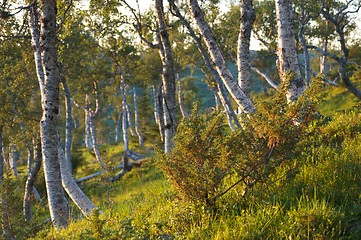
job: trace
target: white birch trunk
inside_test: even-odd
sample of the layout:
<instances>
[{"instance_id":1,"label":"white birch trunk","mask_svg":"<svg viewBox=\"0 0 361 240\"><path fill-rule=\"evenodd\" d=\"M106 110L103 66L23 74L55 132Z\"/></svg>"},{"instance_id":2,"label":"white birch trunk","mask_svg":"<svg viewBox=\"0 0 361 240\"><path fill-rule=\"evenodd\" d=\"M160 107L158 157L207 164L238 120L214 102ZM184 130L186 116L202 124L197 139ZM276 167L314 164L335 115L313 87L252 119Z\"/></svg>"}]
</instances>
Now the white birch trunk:
<instances>
[{"instance_id":1,"label":"white birch trunk","mask_svg":"<svg viewBox=\"0 0 361 240\"><path fill-rule=\"evenodd\" d=\"M275 89L279 88L278 87L278 85L274 82L273 82L271 78L257 68L255 67L250 68L262 77L262 78L266 80L269 85Z\"/></svg>"},{"instance_id":2,"label":"white birch trunk","mask_svg":"<svg viewBox=\"0 0 361 240\"><path fill-rule=\"evenodd\" d=\"M177 93L178 91L178 102L181 113L183 118L189 117L188 116L188 114L183 103L182 91L181 82L179 77L177 73L178 90Z\"/></svg>"},{"instance_id":3,"label":"white birch trunk","mask_svg":"<svg viewBox=\"0 0 361 240\"><path fill-rule=\"evenodd\" d=\"M136 135L133 129L134 129L134 127L131 115L132 115L131 112L129 105L128 103L126 106L127 110L127 114L128 126L129 131L131 136L135 136Z\"/></svg>"},{"instance_id":4,"label":"white birch trunk","mask_svg":"<svg viewBox=\"0 0 361 240\"><path fill-rule=\"evenodd\" d=\"M41 98L43 98L44 90L44 71L42 63L42 59L40 47L40 33L38 29L39 15L37 7L37 2L35 2L30 6L29 11L29 29L31 37L31 44L34 52L34 56L36 69L37 77L39 82L39 86L41 95ZM40 100L43 102L43 99Z\"/></svg>"},{"instance_id":5,"label":"white birch trunk","mask_svg":"<svg viewBox=\"0 0 361 240\"><path fill-rule=\"evenodd\" d=\"M137 88L133 87L133 92L134 108L134 112L135 126L135 130L138 136L139 144L139 146L144 146L144 142L142 134L140 129L139 122L139 113L137 99L138 98L137 95L136 89Z\"/></svg>"},{"instance_id":6,"label":"white birch trunk","mask_svg":"<svg viewBox=\"0 0 361 240\"><path fill-rule=\"evenodd\" d=\"M126 155L129 151L129 146L128 127L128 119L127 115L128 115L127 107L126 90L124 73L123 73L122 69L120 69L121 79L121 85L122 99L123 113L122 126L123 134L124 150Z\"/></svg>"},{"instance_id":7,"label":"white birch trunk","mask_svg":"<svg viewBox=\"0 0 361 240\"><path fill-rule=\"evenodd\" d=\"M95 118L93 115L94 113L89 110L87 110L89 115L90 135L91 133L92 146L95 156L97 160L100 164L102 168L106 170L107 168L106 164L103 161L99 151L97 140L95 124Z\"/></svg>"},{"instance_id":8,"label":"white birch trunk","mask_svg":"<svg viewBox=\"0 0 361 240\"><path fill-rule=\"evenodd\" d=\"M115 142L119 142L121 138L122 120L122 115L123 117L122 113L123 115L122 111L119 111L119 112L116 124L115 140Z\"/></svg>"},{"instance_id":9,"label":"white birch trunk","mask_svg":"<svg viewBox=\"0 0 361 240\"><path fill-rule=\"evenodd\" d=\"M221 102L220 103L220 98L217 92L214 91L213 94L214 94L215 102L215 106L216 108L220 106Z\"/></svg>"},{"instance_id":10,"label":"white birch trunk","mask_svg":"<svg viewBox=\"0 0 361 240\"><path fill-rule=\"evenodd\" d=\"M278 59L277 65L281 80L284 82L291 72L292 76L289 81L290 85L287 95L287 100L290 102L296 101L303 92L305 88L305 85L300 72L297 55L297 51L295 35L294 27L293 23L294 23L292 11L292 0L276 0L276 17L277 23L278 43L278 47L277 51Z\"/></svg>"},{"instance_id":11,"label":"white birch trunk","mask_svg":"<svg viewBox=\"0 0 361 240\"><path fill-rule=\"evenodd\" d=\"M68 162L68 165L70 169L70 173L72 170L72 160L71 156L72 140L73 118L72 120L72 110L71 97L69 89L66 83L66 79L62 76L62 84L64 89L65 95L65 101L66 119L66 123L65 142L65 158Z\"/></svg>"},{"instance_id":12,"label":"white birch trunk","mask_svg":"<svg viewBox=\"0 0 361 240\"><path fill-rule=\"evenodd\" d=\"M41 146L40 141L37 145L34 140L34 150L35 154L33 154L34 158L34 166L32 167L29 166L30 172L28 175L25 186L25 190L23 202L23 212L26 220L28 221L32 218L31 199L31 193L35 193L33 194L39 199L38 193L35 188L34 185L35 181L40 169L41 165Z\"/></svg>"},{"instance_id":13,"label":"white birch trunk","mask_svg":"<svg viewBox=\"0 0 361 240\"><path fill-rule=\"evenodd\" d=\"M157 21L159 28L159 35L161 46L160 50L159 50L161 57L163 68L162 72L163 92L163 104L164 126L165 132L164 134L165 152L169 153L173 147L173 138L176 132L176 101L175 90L176 86L175 81L175 76L173 60L172 51L166 24L165 19L163 4L163 0L155 0L155 4L157 16Z\"/></svg>"},{"instance_id":14,"label":"white birch trunk","mask_svg":"<svg viewBox=\"0 0 361 240\"><path fill-rule=\"evenodd\" d=\"M87 149L92 149L92 143L90 122L90 115L89 111L85 110L85 145ZM86 94L85 104L87 109L89 102L89 96Z\"/></svg>"},{"instance_id":15,"label":"white birch trunk","mask_svg":"<svg viewBox=\"0 0 361 240\"><path fill-rule=\"evenodd\" d=\"M238 78L238 82L242 91L248 96L249 96L251 89L251 69L250 46L250 42L252 27L256 17L255 12L253 8L253 0L240 0L240 12L241 14L240 29L238 37L237 52L237 60Z\"/></svg>"},{"instance_id":16,"label":"white birch trunk","mask_svg":"<svg viewBox=\"0 0 361 240\"><path fill-rule=\"evenodd\" d=\"M19 176L17 168L17 158L15 150L15 148L14 144L10 144L9 158L10 168L16 178L17 177Z\"/></svg>"},{"instance_id":17,"label":"white birch trunk","mask_svg":"<svg viewBox=\"0 0 361 240\"><path fill-rule=\"evenodd\" d=\"M164 139L164 127L163 121L161 104L162 104L161 100L162 98L161 93L161 89L158 89L157 91L156 83L154 80L154 87L153 85L154 92L153 90L154 104L154 111L155 121L158 126L160 137L160 138L163 143Z\"/></svg>"},{"instance_id":18,"label":"white birch trunk","mask_svg":"<svg viewBox=\"0 0 361 240\"><path fill-rule=\"evenodd\" d=\"M244 112L249 113L254 112L255 108L251 100L241 89L233 77L215 38L208 24L204 19L204 14L200 8L197 0L187 0L188 6L192 16L196 22L198 28L204 40L216 69L219 75L231 96L235 100L237 104Z\"/></svg>"},{"instance_id":19,"label":"white birch trunk","mask_svg":"<svg viewBox=\"0 0 361 240\"><path fill-rule=\"evenodd\" d=\"M327 79L326 75L328 71L327 66L327 59L326 55L323 54L320 58L320 72L325 80L326 79ZM322 49L325 52L329 51L328 50L328 36L325 36L325 37Z\"/></svg>"},{"instance_id":20,"label":"white birch trunk","mask_svg":"<svg viewBox=\"0 0 361 240\"><path fill-rule=\"evenodd\" d=\"M66 203L61 181L60 166L58 156L58 146L57 135L59 104L59 84L60 80L59 69L57 63L56 32L56 0L42 0L42 10L41 29L40 48L42 52L42 64L44 72L44 85L42 107L43 113L41 121L40 128L42 147L42 151L45 179L48 198L48 203L51 219L55 228L59 229L68 225L68 207Z\"/></svg>"},{"instance_id":21,"label":"white birch trunk","mask_svg":"<svg viewBox=\"0 0 361 240\"><path fill-rule=\"evenodd\" d=\"M70 164L69 163L69 159L66 159L63 149L60 146L60 139L58 139L58 154L60 163L62 180L62 184L65 190L74 203L85 216L90 217L92 211L97 208L83 192L79 187L73 178L71 172Z\"/></svg>"}]
</instances>

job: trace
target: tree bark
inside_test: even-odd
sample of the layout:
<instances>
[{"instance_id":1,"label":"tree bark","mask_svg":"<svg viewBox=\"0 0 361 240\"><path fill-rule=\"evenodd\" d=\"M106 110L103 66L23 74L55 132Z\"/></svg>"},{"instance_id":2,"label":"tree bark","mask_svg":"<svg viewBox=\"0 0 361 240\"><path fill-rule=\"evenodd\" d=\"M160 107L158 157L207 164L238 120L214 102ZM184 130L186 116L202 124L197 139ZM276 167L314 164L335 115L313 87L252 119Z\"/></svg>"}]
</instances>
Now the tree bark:
<instances>
[{"instance_id":1,"label":"tree bark","mask_svg":"<svg viewBox=\"0 0 361 240\"><path fill-rule=\"evenodd\" d=\"M139 144L139 146L144 146L144 142L142 134L140 129L139 122L139 114L137 100L138 96L137 95L136 89L137 88L133 87L133 92L134 108L134 112L135 126L135 130L138 136Z\"/></svg>"},{"instance_id":2,"label":"tree bark","mask_svg":"<svg viewBox=\"0 0 361 240\"><path fill-rule=\"evenodd\" d=\"M41 165L41 144L39 140L38 144L35 144L34 149L35 154L33 154L34 156L34 165L31 169L31 171L28 175L25 186L25 192L23 202L23 212L26 220L28 221L32 218L31 199L31 193L35 193L35 189L34 184L40 169Z\"/></svg>"},{"instance_id":3,"label":"tree bark","mask_svg":"<svg viewBox=\"0 0 361 240\"><path fill-rule=\"evenodd\" d=\"M251 89L251 69L250 46L250 42L252 27L254 22L256 18L255 11L253 7L253 0L240 0L240 8L241 16L240 27L240 31L238 36L237 57L238 81L242 91L248 96L249 96Z\"/></svg>"},{"instance_id":4,"label":"tree bark","mask_svg":"<svg viewBox=\"0 0 361 240\"><path fill-rule=\"evenodd\" d=\"M90 122L90 112L86 110L85 111L85 145L87 149L92 149L92 142ZM86 93L86 97L85 102L86 108L88 108L89 101L89 97Z\"/></svg>"},{"instance_id":5,"label":"tree bark","mask_svg":"<svg viewBox=\"0 0 361 240\"><path fill-rule=\"evenodd\" d=\"M119 67L120 68L121 80L121 88L122 98L123 114L122 125L123 135L124 149L126 155L129 151L129 146L128 127L128 119L127 115L128 115L127 107L126 90L125 79L123 70Z\"/></svg>"},{"instance_id":6,"label":"tree bark","mask_svg":"<svg viewBox=\"0 0 361 240\"><path fill-rule=\"evenodd\" d=\"M292 0L276 0L275 4L276 8L277 31L278 35L278 47L277 52L278 58L277 65L280 77L282 81L286 81L290 76L289 83L290 85L287 94L287 100L290 102L296 101L303 92L305 87L300 71L298 63L296 42L293 22L292 5Z\"/></svg>"},{"instance_id":7,"label":"tree bark","mask_svg":"<svg viewBox=\"0 0 361 240\"><path fill-rule=\"evenodd\" d=\"M278 85L274 82L273 82L271 78L264 73L259 70L258 68L254 67L250 68L262 77L262 78L266 80L269 85L275 89L279 88L278 87Z\"/></svg>"},{"instance_id":8,"label":"tree bark","mask_svg":"<svg viewBox=\"0 0 361 240\"><path fill-rule=\"evenodd\" d=\"M58 147L57 134L59 107L59 84L60 80L59 69L57 63L56 34L56 0L42 0L41 36L40 37L40 48L42 52L42 64L44 72L44 85L42 107L43 113L40 126L42 149L42 153L46 186L48 198L48 202L52 223L57 230L68 225L68 208L65 199L65 197L61 182L60 166L58 156Z\"/></svg>"},{"instance_id":9,"label":"tree bark","mask_svg":"<svg viewBox=\"0 0 361 240\"><path fill-rule=\"evenodd\" d=\"M251 100L241 89L233 77L215 38L208 24L204 18L204 14L200 8L197 0L187 0L188 6L192 16L195 20L198 28L204 40L216 69L219 75L231 96L235 100L237 104L243 111L247 113L251 113L255 111L255 108Z\"/></svg>"},{"instance_id":10,"label":"tree bark","mask_svg":"<svg viewBox=\"0 0 361 240\"><path fill-rule=\"evenodd\" d=\"M161 0L155 0L155 4L157 16L157 21L159 28L159 34L161 46L160 53L163 66L162 74L163 88L163 103L164 125L165 132L164 136L165 148L165 152L169 153L173 147L173 138L176 132L176 113L175 80L175 76L173 60L171 45L169 39L164 12L163 1Z\"/></svg>"},{"instance_id":11,"label":"tree bark","mask_svg":"<svg viewBox=\"0 0 361 240\"><path fill-rule=\"evenodd\" d=\"M188 114L186 110L185 109L184 103L183 102L182 91L181 82L179 76L177 76L178 88L178 102L181 113L183 118L189 117L188 116Z\"/></svg>"},{"instance_id":12,"label":"tree bark","mask_svg":"<svg viewBox=\"0 0 361 240\"><path fill-rule=\"evenodd\" d=\"M62 76L62 83L65 94L65 103L66 119L66 123L65 142L65 158L68 162L68 165L70 169L70 172L72 172L72 160L71 156L72 140L73 118L72 120L72 110L71 97L69 89L66 83L66 80L64 76Z\"/></svg>"},{"instance_id":13,"label":"tree bark","mask_svg":"<svg viewBox=\"0 0 361 240\"><path fill-rule=\"evenodd\" d=\"M90 135L91 133L92 146L95 156L97 160L100 164L103 169L107 169L107 167L105 163L103 161L99 151L97 140L95 124L95 118L94 114L91 110L87 110L89 115Z\"/></svg>"},{"instance_id":14,"label":"tree bark","mask_svg":"<svg viewBox=\"0 0 361 240\"><path fill-rule=\"evenodd\" d=\"M156 81L154 80L153 92L154 102L154 111L155 121L158 126L159 130L160 138L163 143L164 140L164 120L162 116L162 100L161 87L158 88L156 85Z\"/></svg>"},{"instance_id":15,"label":"tree bark","mask_svg":"<svg viewBox=\"0 0 361 240\"><path fill-rule=\"evenodd\" d=\"M58 140L58 152L61 170L62 184L65 190L74 203L85 216L90 217L92 211L97 208L83 192L79 187L73 178L71 173L71 169L69 164L69 160L65 158L64 152L60 145L60 137Z\"/></svg>"},{"instance_id":16,"label":"tree bark","mask_svg":"<svg viewBox=\"0 0 361 240\"><path fill-rule=\"evenodd\" d=\"M134 137L136 135L133 129L134 127L131 115L131 111L128 102L126 106L127 110L127 114L128 128L129 131L131 136Z\"/></svg>"},{"instance_id":17,"label":"tree bark","mask_svg":"<svg viewBox=\"0 0 361 240\"><path fill-rule=\"evenodd\" d=\"M116 124L115 140L115 142L119 142L121 138L122 121L122 115L123 117L122 113L123 115L122 111L119 111L119 113Z\"/></svg>"},{"instance_id":18,"label":"tree bark","mask_svg":"<svg viewBox=\"0 0 361 240\"><path fill-rule=\"evenodd\" d=\"M10 168L13 173L15 177L18 177L19 176L17 168L17 156L15 150L15 148L14 144L10 144L10 149L9 158Z\"/></svg>"},{"instance_id":19,"label":"tree bark","mask_svg":"<svg viewBox=\"0 0 361 240\"><path fill-rule=\"evenodd\" d=\"M301 16L301 18L299 22L298 31L298 37L302 47L303 51L305 71L305 78L306 86L309 86L311 78L310 59L306 41L303 35L304 26L308 23L309 19L308 15L307 14L304 9L302 9Z\"/></svg>"}]
</instances>

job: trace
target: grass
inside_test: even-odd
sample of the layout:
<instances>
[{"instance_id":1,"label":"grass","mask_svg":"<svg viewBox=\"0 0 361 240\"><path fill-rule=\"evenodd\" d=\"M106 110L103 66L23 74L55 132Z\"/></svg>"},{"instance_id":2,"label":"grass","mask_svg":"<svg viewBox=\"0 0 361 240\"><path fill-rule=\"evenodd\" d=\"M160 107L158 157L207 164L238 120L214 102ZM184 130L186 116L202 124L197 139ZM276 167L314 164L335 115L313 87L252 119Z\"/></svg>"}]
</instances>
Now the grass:
<instances>
[{"instance_id":1,"label":"grass","mask_svg":"<svg viewBox=\"0 0 361 240\"><path fill-rule=\"evenodd\" d=\"M111 183L105 181L107 176L102 176L80 184L84 191L103 213L94 212L92 217L84 219L76 208L72 206L73 219L68 228L57 232L48 224L43 226L33 239L361 239L361 110L354 107L354 97L339 87L331 90L319 107L322 115L330 117L323 120L321 130L313 137L305 140L305 148L303 153L277 169L270 177L266 184L255 185L249 195L242 197L239 189L235 188L220 199L217 211L209 212L179 198L174 188L167 180L156 166L157 158L150 158L139 167L134 169L117 182ZM79 178L101 170L91 151L83 148L78 148L74 155L75 177ZM99 147L105 162L112 167L118 165L124 150L120 144L110 144ZM143 153L147 150L136 147L136 140L132 139L131 148ZM44 210L38 210L43 219L47 216ZM155 143L148 142L147 148L154 147ZM38 186L44 184L39 181Z\"/></svg>"}]
</instances>

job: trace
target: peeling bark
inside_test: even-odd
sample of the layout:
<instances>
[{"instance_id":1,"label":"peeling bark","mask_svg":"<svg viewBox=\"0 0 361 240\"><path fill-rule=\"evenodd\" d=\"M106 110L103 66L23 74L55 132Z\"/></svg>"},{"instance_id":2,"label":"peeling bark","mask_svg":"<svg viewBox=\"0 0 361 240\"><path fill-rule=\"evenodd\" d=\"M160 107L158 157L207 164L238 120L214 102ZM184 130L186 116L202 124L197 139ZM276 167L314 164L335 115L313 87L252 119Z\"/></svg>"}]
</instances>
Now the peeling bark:
<instances>
[{"instance_id":1,"label":"peeling bark","mask_svg":"<svg viewBox=\"0 0 361 240\"><path fill-rule=\"evenodd\" d=\"M165 152L169 153L173 147L173 138L176 132L176 108L175 85L175 76L173 60L172 51L166 24L165 20L163 2L162 0L155 0L155 4L157 16L157 21L159 28L159 36L161 45L160 50L161 59L163 66L162 74L163 90L163 103L164 125L165 132L164 134Z\"/></svg>"},{"instance_id":2,"label":"peeling bark","mask_svg":"<svg viewBox=\"0 0 361 240\"><path fill-rule=\"evenodd\" d=\"M298 63L296 43L295 34L293 23L292 4L292 0L276 0L276 17L277 23L278 43L278 47L277 52L278 58L277 65L280 77L282 81L286 81L289 76L289 73L292 73L292 77L289 81L290 86L287 95L287 100L290 102L296 101L303 92L305 87L300 71Z\"/></svg>"},{"instance_id":3,"label":"peeling bark","mask_svg":"<svg viewBox=\"0 0 361 240\"><path fill-rule=\"evenodd\" d=\"M238 78L238 82L242 91L248 96L249 96L251 89L251 71L250 46L250 42L252 27L254 22L256 18L255 11L253 7L253 0L241 0L240 3L241 20L240 23L240 30L238 38L237 51L237 60Z\"/></svg>"},{"instance_id":4,"label":"peeling bark","mask_svg":"<svg viewBox=\"0 0 361 240\"><path fill-rule=\"evenodd\" d=\"M61 182L60 166L58 156L58 147L57 134L59 107L59 84L60 80L59 69L57 62L56 33L56 0L46 0L41 1L42 5L41 31L40 42L40 47L42 55L42 64L44 72L44 86L42 106L43 113L40 126L42 149L42 153L45 177L48 199L48 203L52 222L57 229L64 228L68 223L68 207L65 200L65 197Z\"/></svg>"}]
</instances>

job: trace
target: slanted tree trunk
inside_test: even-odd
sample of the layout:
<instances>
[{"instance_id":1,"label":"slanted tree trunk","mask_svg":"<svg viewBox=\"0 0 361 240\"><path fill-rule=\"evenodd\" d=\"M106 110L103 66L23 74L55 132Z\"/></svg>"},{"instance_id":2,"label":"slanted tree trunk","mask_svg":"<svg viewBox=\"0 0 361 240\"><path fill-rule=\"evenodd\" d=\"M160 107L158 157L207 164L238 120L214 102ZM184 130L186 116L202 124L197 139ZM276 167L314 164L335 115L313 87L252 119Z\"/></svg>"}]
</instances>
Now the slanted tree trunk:
<instances>
[{"instance_id":1,"label":"slanted tree trunk","mask_svg":"<svg viewBox=\"0 0 361 240\"><path fill-rule=\"evenodd\" d=\"M292 0L276 0L276 17L277 23L278 43L278 47L277 52L278 58L277 65L280 77L282 81L289 80L290 85L287 94L287 100L290 102L296 101L303 92L305 88L305 85L300 72L297 55L297 51L295 35L294 27L293 23L294 23L292 11Z\"/></svg>"},{"instance_id":2,"label":"slanted tree trunk","mask_svg":"<svg viewBox=\"0 0 361 240\"><path fill-rule=\"evenodd\" d=\"M68 208L66 203L61 181L60 166L58 156L58 147L57 134L59 107L59 84L60 80L59 69L57 63L56 32L56 0L42 0L42 11L41 28L40 45L42 60L42 64L44 72L44 83L42 107L43 113L41 121L40 128L42 147L42 153L46 186L48 199L48 203L52 222L55 228L58 229L65 227L68 223Z\"/></svg>"},{"instance_id":3,"label":"slanted tree trunk","mask_svg":"<svg viewBox=\"0 0 361 240\"><path fill-rule=\"evenodd\" d=\"M184 102L183 104L182 89L181 82L179 77L177 73L178 92L178 102L181 113L183 118L189 117L188 116L188 114L186 110L185 109Z\"/></svg>"},{"instance_id":4,"label":"slanted tree trunk","mask_svg":"<svg viewBox=\"0 0 361 240\"><path fill-rule=\"evenodd\" d=\"M204 14L199 5L197 0L187 0L188 6L192 16L196 22L198 28L204 40L216 69L219 75L231 96L235 100L237 104L244 112L249 113L254 112L255 108L250 98L242 91L240 87L234 79L216 40L208 24L204 18Z\"/></svg>"},{"instance_id":5,"label":"slanted tree trunk","mask_svg":"<svg viewBox=\"0 0 361 240\"><path fill-rule=\"evenodd\" d=\"M23 212L26 220L28 221L32 218L31 199L31 195L32 191L35 195L36 192L34 191L35 189L34 184L40 169L41 165L41 144L38 140L38 144L34 144L34 150L35 154L33 154L34 156L34 165L31 169L29 174L28 175L25 186L25 192L23 202Z\"/></svg>"},{"instance_id":6,"label":"slanted tree trunk","mask_svg":"<svg viewBox=\"0 0 361 240\"><path fill-rule=\"evenodd\" d=\"M18 177L19 176L17 168L17 155L15 151L15 147L14 144L10 144L10 149L9 158L10 168L13 173L15 177Z\"/></svg>"},{"instance_id":7,"label":"slanted tree trunk","mask_svg":"<svg viewBox=\"0 0 361 240\"><path fill-rule=\"evenodd\" d=\"M181 20L182 24L187 28L197 47L202 57L206 67L211 75L210 77L205 70L201 69L204 74L208 79L212 80L212 79L216 82L217 86L217 90L211 86L211 89L215 95L216 106L221 103L225 110L227 115L227 119L232 118L236 126L240 128L240 125L236 115L232 107L225 91L223 87L222 81L220 78L218 72L214 68L208 55L206 51L203 47L200 38L196 34L189 23L185 19L174 2L173 0L168 0L172 9L177 17ZM229 122L230 127L234 129L232 122Z\"/></svg>"},{"instance_id":8,"label":"slanted tree trunk","mask_svg":"<svg viewBox=\"0 0 361 240\"><path fill-rule=\"evenodd\" d=\"M278 85L274 82L273 82L271 78L257 68L255 67L251 67L251 69L261 76L264 80L265 79L268 84L275 89L279 88L278 87Z\"/></svg>"},{"instance_id":9,"label":"slanted tree trunk","mask_svg":"<svg viewBox=\"0 0 361 240\"><path fill-rule=\"evenodd\" d=\"M242 91L248 96L249 96L251 89L251 69L250 46L250 42L252 27L254 22L256 18L255 11L253 7L253 0L240 0L240 10L241 14L240 29L238 37L237 52L237 60L238 78L238 82Z\"/></svg>"},{"instance_id":10,"label":"slanted tree trunk","mask_svg":"<svg viewBox=\"0 0 361 240\"><path fill-rule=\"evenodd\" d=\"M85 111L85 145L87 149L92 149L93 146L92 145L91 128L90 123L90 112L86 110ZM86 98L85 103L87 109L89 102L89 97L86 93Z\"/></svg>"},{"instance_id":11,"label":"slanted tree trunk","mask_svg":"<svg viewBox=\"0 0 361 240\"><path fill-rule=\"evenodd\" d=\"M83 192L79 187L73 178L71 172L70 164L69 163L69 159L66 159L64 152L60 145L60 138L58 138L58 152L61 170L62 184L65 190L74 203L85 216L89 217L94 209L96 209L96 207L90 200Z\"/></svg>"},{"instance_id":12,"label":"slanted tree trunk","mask_svg":"<svg viewBox=\"0 0 361 240\"><path fill-rule=\"evenodd\" d=\"M159 28L159 35L161 47L160 48L160 53L163 67L162 70L163 94L163 103L164 125L165 132L164 134L165 152L168 153L172 150L173 146L173 138L176 132L176 102L175 91L176 87L175 80L175 76L173 60L172 51L167 28L165 17L163 4L163 0L155 0L155 4L157 16L157 21Z\"/></svg>"},{"instance_id":13,"label":"slanted tree trunk","mask_svg":"<svg viewBox=\"0 0 361 240\"><path fill-rule=\"evenodd\" d=\"M162 100L161 88L163 87L158 88L156 85L156 81L154 80L153 92L154 102L154 111L155 121L158 126L159 130L160 137L161 141L164 141L164 120L162 116L163 111L162 110Z\"/></svg>"},{"instance_id":14,"label":"slanted tree trunk","mask_svg":"<svg viewBox=\"0 0 361 240\"><path fill-rule=\"evenodd\" d=\"M134 112L135 126L135 130L138 136L139 144L139 146L144 146L143 136L142 135L139 124L139 114L137 101L138 95L137 97L137 92L135 87L133 87L133 92L134 108Z\"/></svg>"}]
</instances>

